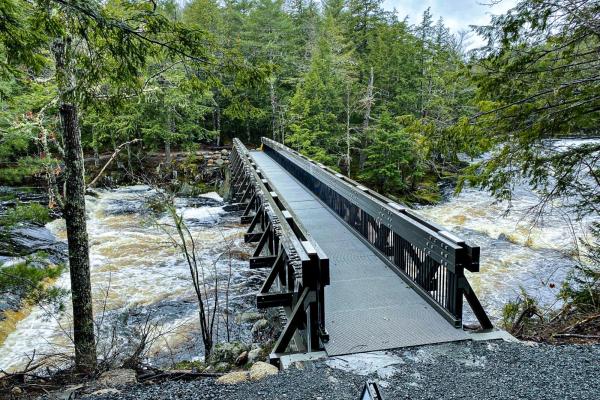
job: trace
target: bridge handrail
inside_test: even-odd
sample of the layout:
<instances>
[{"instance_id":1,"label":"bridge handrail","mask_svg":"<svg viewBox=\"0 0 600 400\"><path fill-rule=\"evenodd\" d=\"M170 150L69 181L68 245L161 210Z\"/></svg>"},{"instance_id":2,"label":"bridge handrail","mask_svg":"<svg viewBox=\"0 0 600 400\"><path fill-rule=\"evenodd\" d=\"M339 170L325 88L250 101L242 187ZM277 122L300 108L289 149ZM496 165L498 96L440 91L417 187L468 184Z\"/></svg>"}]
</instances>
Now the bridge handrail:
<instances>
[{"instance_id":1,"label":"bridge handrail","mask_svg":"<svg viewBox=\"0 0 600 400\"><path fill-rule=\"evenodd\" d=\"M484 329L493 327L464 274L464 269L474 272L479 272L480 247L471 246L461 239L440 227L425 220L411 210L315 161L276 141L262 137L263 150L270 155L336 213L339 219L359 234L361 239L377 251L382 259L395 268L396 272L447 319L457 327L462 326L463 294Z\"/></svg>"},{"instance_id":2,"label":"bridge handrail","mask_svg":"<svg viewBox=\"0 0 600 400\"><path fill-rule=\"evenodd\" d=\"M245 208L241 222L251 223L244 241L259 243L250 261L250 268L272 268L257 296L257 307L262 308L283 306L286 311L288 321L274 346L270 361L277 363L281 354L286 352L289 343L294 337L297 346L302 346L301 350L311 351L321 349L324 342L328 340L325 324L324 287L329 284L329 260L323 251L302 225L296 215L270 181L253 162L246 148L238 139L234 139L231 161L233 174L231 191L235 200L244 204ZM276 286L281 290L274 292L270 289Z\"/></svg>"}]
</instances>

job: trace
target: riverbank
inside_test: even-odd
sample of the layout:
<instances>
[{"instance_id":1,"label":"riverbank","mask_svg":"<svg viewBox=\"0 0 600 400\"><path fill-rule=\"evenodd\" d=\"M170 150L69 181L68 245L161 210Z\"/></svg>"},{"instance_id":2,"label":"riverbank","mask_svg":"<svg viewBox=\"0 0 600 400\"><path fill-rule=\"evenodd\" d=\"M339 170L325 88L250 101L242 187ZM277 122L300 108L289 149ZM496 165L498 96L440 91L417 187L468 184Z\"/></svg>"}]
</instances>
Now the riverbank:
<instances>
[{"instance_id":1,"label":"riverbank","mask_svg":"<svg viewBox=\"0 0 600 400\"><path fill-rule=\"evenodd\" d=\"M467 342L436 345L400 350L332 358L328 360L299 364L259 382L248 382L232 385L218 384L216 378L205 378L194 381L169 381L158 384L137 384L114 388L86 398L97 400L153 400L177 398L183 400L209 399L232 400L261 399L318 399L345 400L358 398L362 386L368 379L378 381L385 399L458 399L471 398L494 399L596 399L600 389L600 346L581 346L575 345L557 346L492 341L488 342ZM45 399L57 399L56 395L52 394L41 397Z\"/></svg>"}]
</instances>

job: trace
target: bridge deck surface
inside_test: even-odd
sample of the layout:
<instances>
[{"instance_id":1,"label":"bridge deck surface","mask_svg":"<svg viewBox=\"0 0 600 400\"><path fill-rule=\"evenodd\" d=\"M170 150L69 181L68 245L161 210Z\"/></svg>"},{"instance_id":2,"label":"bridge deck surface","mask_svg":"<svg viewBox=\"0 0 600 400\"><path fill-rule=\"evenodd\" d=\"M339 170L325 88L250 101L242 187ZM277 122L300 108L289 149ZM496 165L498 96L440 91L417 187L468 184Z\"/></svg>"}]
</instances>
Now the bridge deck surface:
<instances>
[{"instance_id":1,"label":"bridge deck surface","mask_svg":"<svg viewBox=\"0 0 600 400\"><path fill-rule=\"evenodd\" d=\"M288 203L301 222L330 259L331 285L325 288L326 327L330 335L330 340L325 347L330 356L462 340L468 339L462 329L456 329L415 292L319 200L280 165L265 153L252 150L251 157Z\"/></svg>"}]
</instances>

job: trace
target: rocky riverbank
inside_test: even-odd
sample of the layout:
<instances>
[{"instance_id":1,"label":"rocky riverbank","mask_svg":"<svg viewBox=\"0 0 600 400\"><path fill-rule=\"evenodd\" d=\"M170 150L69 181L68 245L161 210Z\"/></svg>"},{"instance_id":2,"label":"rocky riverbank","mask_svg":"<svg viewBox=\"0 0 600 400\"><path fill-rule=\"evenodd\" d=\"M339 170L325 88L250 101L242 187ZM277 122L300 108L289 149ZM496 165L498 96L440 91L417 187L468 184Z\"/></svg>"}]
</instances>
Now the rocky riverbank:
<instances>
[{"instance_id":1,"label":"rocky riverbank","mask_svg":"<svg viewBox=\"0 0 600 400\"><path fill-rule=\"evenodd\" d=\"M229 163L230 150L225 148L219 149L207 149L189 152L173 152L168 157L162 153L151 153L140 159L125 161L122 157L108 165L98 180L97 187L113 187L152 182L160 185L171 184L198 186L197 194L203 192L209 187L214 187L224 180L226 167ZM108 160L110 155L106 155L98 159L86 158L86 174L90 180L99 174Z\"/></svg>"},{"instance_id":2,"label":"rocky riverbank","mask_svg":"<svg viewBox=\"0 0 600 400\"><path fill-rule=\"evenodd\" d=\"M297 363L289 369L259 381L247 381L237 384L219 383L219 379L212 377L191 381L168 381L160 383L140 383L108 388L87 398L97 400L194 399L246 400L251 399L318 399L345 400L358 398L361 388L368 379L378 381L385 399L464 399L468 398L497 399L597 399L600 392L600 346L556 346L498 341L468 342L436 345L400 350L339 357L308 363ZM42 399L59 399L57 393L44 395Z\"/></svg>"}]
</instances>

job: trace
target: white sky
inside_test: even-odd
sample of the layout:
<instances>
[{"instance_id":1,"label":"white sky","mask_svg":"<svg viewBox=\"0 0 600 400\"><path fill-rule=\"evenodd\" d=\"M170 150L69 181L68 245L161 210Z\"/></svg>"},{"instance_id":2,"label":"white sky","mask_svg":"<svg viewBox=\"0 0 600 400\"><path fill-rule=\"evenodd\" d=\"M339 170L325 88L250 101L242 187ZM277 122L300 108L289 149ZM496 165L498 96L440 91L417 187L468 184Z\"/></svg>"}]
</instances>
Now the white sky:
<instances>
[{"instance_id":1,"label":"white sky","mask_svg":"<svg viewBox=\"0 0 600 400\"><path fill-rule=\"evenodd\" d=\"M435 22L441 15L446 26L450 28L453 33L463 30L468 30L470 25L486 25L490 20L491 15L495 15L502 14L516 5L517 0L507 0L495 1L497 4L490 6L491 0L384 0L384 8L388 10L396 10L400 19L408 15L410 23L415 24L419 23L425 10L430 7ZM477 37L473 34L471 47L476 47L483 44L482 39Z\"/></svg>"}]
</instances>

